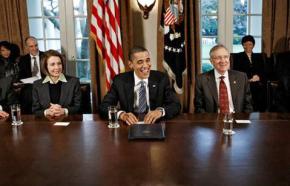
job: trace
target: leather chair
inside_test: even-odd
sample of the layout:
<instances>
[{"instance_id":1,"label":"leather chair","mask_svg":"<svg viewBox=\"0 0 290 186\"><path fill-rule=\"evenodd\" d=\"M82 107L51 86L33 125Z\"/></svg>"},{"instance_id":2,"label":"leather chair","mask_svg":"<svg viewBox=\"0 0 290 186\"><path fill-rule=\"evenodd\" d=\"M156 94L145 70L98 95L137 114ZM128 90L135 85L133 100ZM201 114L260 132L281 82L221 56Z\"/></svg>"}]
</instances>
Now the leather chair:
<instances>
[{"instance_id":1,"label":"leather chair","mask_svg":"<svg viewBox=\"0 0 290 186\"><path fill-rule=\"evenodd\" d=\"M288 52L275 53L274 52L268 62L268 69L269 79L267 83L267 110L272 112L276 112L277 110L277 105L276 100L277 94L277 90L280 83L278 82L282 79L290 73L290 51L286 51Z\"/></svg>"},{"instance_id":2,"label":"leather chair","mask_svg":"<svg viewBox=\"0 0 290 186\"><path fill-rule=\"evenodd\" d=\"M91 98L90 83L81 83L81 86L80 87L82 96L81 101L81 113L86 114L92 113L91 102Z\"/></svg>"}]
</instances>

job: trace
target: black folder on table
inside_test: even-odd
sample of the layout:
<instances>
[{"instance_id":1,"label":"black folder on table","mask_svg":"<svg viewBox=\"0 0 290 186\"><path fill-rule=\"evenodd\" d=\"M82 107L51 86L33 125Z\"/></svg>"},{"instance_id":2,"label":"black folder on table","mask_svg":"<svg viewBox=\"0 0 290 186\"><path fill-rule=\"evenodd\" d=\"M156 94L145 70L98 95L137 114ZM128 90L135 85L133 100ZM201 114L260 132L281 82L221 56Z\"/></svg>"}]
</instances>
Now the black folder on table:
<instances>
[{"instance_id":1,"label":"black folder on table","mask_svg":"<svg viewBox=\"0 0 290 186\"><path fill-rule=\"evenodd\" d=\"M130 126L128 133L128 138L129 140L136 139L165 139L165 123L157 123L155 124L135 124Z\"/></svg>"}]
</instances>

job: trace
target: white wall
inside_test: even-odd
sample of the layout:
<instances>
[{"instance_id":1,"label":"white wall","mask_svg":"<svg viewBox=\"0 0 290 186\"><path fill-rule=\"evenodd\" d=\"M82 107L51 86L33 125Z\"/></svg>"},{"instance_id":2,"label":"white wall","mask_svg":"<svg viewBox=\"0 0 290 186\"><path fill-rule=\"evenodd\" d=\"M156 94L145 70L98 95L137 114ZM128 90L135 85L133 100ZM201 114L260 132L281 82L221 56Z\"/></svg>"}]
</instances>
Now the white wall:
<instances>
[{"instance_id":1,"label":"white wall","mask_svg":"<svg viewBox=\"0 0 290 186\"><path fill-rule=\"evenodd\" d=\"M138 45L143 46L149 50L152 64L152 69L157 69L157 24L159 24L158 17L158 0L156 0L155 4L152 10L150 11L148 19L145 19L141 16L143 16L143 12L139 9L137 2L138 1L131 1L132 12L133 18L133 26L134 44Z\"/></svg>"}]
</instances>

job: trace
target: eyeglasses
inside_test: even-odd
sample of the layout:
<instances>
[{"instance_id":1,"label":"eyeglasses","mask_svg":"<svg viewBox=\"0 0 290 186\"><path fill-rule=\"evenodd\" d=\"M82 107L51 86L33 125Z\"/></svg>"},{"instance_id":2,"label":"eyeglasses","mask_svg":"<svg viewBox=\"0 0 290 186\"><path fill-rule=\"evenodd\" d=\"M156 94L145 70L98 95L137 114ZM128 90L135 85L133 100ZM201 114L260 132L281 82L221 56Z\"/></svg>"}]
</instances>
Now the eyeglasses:
<instances>
[{"instance_id":1,"label":"eyeglasses","mask_svg":"<svg viewBox=\"0 0 290 186\"><path fill-rule=\"evenodd\" d=\"M228 55L224 55L222 56L213 56L212 59L215 60L221 61L222 60L227 60L231 57Z\"/></svg>"}]
</instances>

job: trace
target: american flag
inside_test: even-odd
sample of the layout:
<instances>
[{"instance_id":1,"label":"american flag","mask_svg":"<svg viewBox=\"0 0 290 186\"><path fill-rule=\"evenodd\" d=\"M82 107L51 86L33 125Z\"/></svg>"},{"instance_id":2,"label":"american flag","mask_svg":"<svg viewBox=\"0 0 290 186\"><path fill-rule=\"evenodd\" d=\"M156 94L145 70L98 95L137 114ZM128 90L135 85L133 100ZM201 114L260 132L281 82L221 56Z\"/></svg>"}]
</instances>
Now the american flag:
<instances>
[{"instance_id":1,"label":"american flag","mask_svg":"<svg viewBox=\"0 0 290 186\"><path fill-rule=\"evenodd\" d=\"M123 59L123 55L121 39L120 22L120 13L119 9L118 0L94 0L93 3L92 10L91 25L90 27L92 36L95 40L98 52L101 57L103 61L105 66L106 80L106 85L108 91L112 81L115 75L125 71Z\"/></svg>"},{"instance_id":2,"label":"american flag","mask_svg":"<svg viewBox=\"0 0 290 186\"><path fill-rule=\"evenodd\" d=\"M164 18L164 23L166 26L176 24L174 23L178 20L177 19L173 13L172 12L169 6L166 10Z\"/></svg>"}]
</instances>

